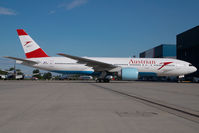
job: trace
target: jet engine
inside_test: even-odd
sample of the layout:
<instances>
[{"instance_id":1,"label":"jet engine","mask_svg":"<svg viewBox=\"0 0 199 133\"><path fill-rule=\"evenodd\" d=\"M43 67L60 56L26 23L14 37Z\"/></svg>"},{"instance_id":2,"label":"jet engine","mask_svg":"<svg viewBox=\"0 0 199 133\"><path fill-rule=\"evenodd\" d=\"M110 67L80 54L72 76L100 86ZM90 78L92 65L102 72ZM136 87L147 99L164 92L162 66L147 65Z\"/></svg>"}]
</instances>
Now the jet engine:
<instances>
[{"instance_id":1,"label":"jet engine","mask_svg":"<svg viewBox=\"0 0 199 133\"><path fill-rule=\"evenodd\" d=\"M138 78L138 70L135 68L123 68L118 72L118 76L123 80L137 80Z\"/></svg>"}]
</instances>

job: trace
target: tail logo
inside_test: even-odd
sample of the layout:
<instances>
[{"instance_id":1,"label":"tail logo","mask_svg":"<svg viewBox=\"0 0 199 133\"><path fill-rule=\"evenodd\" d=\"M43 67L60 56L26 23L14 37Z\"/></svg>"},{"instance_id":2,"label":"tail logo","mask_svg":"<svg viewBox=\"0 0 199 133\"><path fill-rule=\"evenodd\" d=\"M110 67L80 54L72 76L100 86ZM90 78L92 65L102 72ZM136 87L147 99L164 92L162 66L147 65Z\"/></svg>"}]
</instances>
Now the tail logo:
<instances>
[{"instance_id":1,"label":"tail logo","mask_svg":"<svg viewBox=\"0 0 199 133\"><path fill-rule=\"evenodd\" d=\"M25 46L33 41L27 41L24 46Z\"/></svg>"}]
</instances>

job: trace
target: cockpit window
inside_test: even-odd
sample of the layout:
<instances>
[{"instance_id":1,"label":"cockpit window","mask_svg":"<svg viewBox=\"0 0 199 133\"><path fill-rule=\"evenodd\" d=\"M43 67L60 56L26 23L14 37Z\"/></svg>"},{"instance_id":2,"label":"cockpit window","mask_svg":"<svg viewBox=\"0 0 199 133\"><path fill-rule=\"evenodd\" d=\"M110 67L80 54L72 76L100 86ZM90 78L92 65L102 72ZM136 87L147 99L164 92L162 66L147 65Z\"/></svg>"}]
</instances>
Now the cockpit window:
<instances>
[{"instance_id":1,"label":"cockpit window","mask_svg":"<svg viewBox=\"0 0 199 133\"><path fill-rule=\"evenodd\" d=\"M194 66L191 64L189 64L189 66Z\"/></svg>"}]
</instances>

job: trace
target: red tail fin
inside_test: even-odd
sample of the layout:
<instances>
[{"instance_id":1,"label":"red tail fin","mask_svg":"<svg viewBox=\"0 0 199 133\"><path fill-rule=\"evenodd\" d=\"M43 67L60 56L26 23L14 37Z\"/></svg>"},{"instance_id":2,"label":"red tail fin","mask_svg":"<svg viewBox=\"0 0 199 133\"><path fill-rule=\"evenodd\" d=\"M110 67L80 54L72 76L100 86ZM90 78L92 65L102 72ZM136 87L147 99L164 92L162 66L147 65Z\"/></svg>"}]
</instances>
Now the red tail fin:
<instances>
[{"instance_id":1,"label":"red tail fin","mask_svg":"<svg viewBox=\"0 0 199 133\"><path fill-rule=\"evenodd\" d=\"M26 32L22 29L17 29L17 32L23 48L26 56L28 58L36 58L45 57L49 57L39 46Z\"/></svg>"}]
</instances>

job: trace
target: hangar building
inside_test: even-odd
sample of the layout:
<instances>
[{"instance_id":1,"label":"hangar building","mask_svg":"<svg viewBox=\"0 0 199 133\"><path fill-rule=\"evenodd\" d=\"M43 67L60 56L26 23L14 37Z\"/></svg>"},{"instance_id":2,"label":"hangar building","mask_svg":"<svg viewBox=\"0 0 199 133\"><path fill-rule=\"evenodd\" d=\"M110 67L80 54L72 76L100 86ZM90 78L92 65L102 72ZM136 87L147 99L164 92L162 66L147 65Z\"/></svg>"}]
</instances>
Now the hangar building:
<instances>
[{"instance_id":1,"label":"hangar building","mask_svg":"<svg viewBox=\"0 0 199 133\"><path fill-rule=\"evenodd\" d=\"M155 47L151 49L145 51L141 53L140 52L140 56L139 54L140 58L176 58L176 45L174 44L162 44L160 45Z\"/></svg>"},{"instance_id":2,"label":"hangar building","mask_svg":"<svg viewBox=\"0 0 199 133\"><path fill-rule=\"evenodd\" d=\"M183 60L189 62L193 65L199 69L199 26L197 26L184 32L177 35L177 59ZM190 75L187 76L189 77L199 77L199 71L196 72Z\"/></svg>"}]
</instances>

